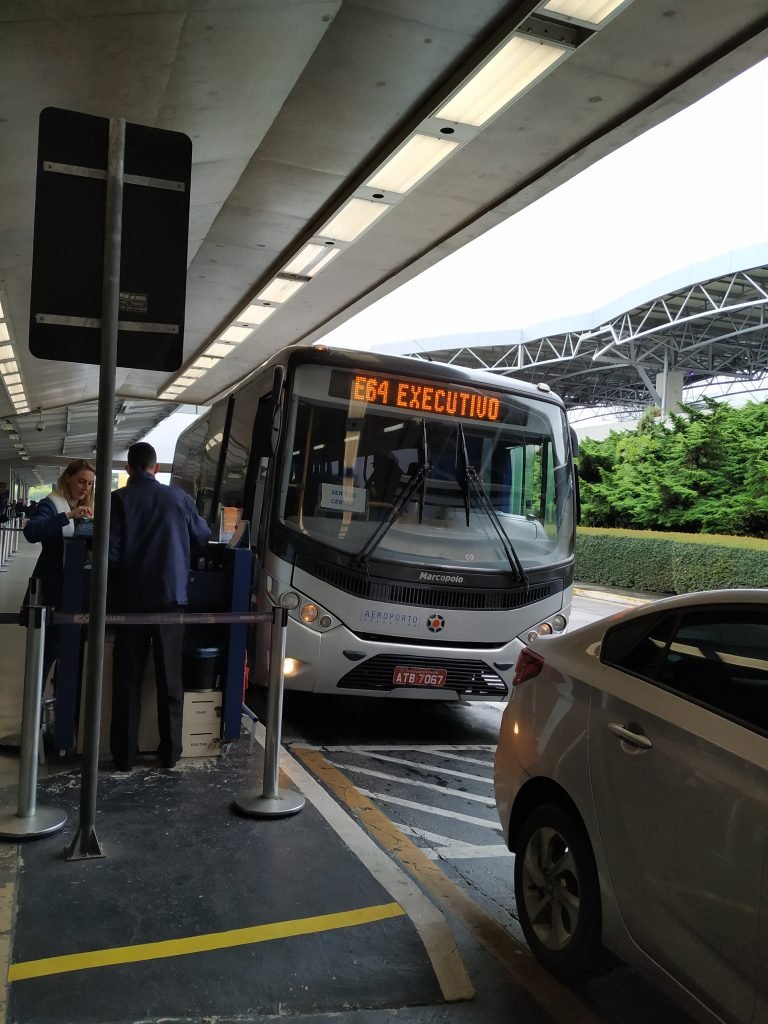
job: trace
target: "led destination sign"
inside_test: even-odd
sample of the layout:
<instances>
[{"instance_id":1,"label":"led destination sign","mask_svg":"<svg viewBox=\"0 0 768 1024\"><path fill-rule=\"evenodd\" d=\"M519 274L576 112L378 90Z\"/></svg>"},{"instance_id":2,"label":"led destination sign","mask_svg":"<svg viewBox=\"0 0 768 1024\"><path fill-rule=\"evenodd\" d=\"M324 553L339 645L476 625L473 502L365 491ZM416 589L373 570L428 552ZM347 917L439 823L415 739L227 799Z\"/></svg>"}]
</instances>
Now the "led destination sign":
<instances>
[{"instance_id":1,"label":"led destination sign","mask_svg":"<svg viewBox=\"0 0 768 1024\"><path fill-rule=\"evenodd\" d=\"M499 399L494 396L440 384L429 384L409 378L355 374L349 374L342 371L332 371L330 392L336 397L345 397L352 401L358 401L416 412L428 412L452 417L495 422L501 418L503 410Z\"/></svg>"}]
</instances>

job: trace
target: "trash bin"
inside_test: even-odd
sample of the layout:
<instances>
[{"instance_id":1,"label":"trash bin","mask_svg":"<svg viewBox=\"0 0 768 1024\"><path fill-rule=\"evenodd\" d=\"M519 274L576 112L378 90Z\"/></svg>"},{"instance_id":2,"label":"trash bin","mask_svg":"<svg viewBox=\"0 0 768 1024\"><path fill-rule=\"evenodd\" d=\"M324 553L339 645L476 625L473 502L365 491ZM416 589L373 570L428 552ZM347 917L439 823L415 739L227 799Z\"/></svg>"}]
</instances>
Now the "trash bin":
<instances>
[{"instance_id":1,"label":"trash bin","mask_svg":"<svg viewBox=\"0 0 768 1024\"><path fill-rule=\"evenodd\" d=\"M219 689L221 685L221 649L217 647L185 647L182 652L182 670L183 688L187 691L202 691Z\"/></svg>"}]
</instances>

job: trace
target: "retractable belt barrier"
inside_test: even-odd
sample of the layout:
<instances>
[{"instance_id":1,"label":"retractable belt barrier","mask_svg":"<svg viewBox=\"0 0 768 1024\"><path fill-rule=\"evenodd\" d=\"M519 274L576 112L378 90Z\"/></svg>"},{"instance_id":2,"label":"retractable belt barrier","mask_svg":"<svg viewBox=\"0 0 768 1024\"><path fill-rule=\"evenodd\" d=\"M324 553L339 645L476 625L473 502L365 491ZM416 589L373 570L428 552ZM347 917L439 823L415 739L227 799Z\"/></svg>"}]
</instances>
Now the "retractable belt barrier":
<instances>
[{"instance_id":1,"label":"retractable belt barrier","mask_svg":"<svg viewBox=\"0 0 768 1024\"><path fill-rule=\"evenodd\" d=\"M40 714L43 685L43 658L46 625L89 625L90 615L58 613L39 603L39 580L31 578L29 604L19 613L0 613L0 624L27 624L27 636L18 797L16 809L0 807L0 839L32 838L50 834L62 828L68 818L66 812L55 808L36 806L37 769L40 737ZM105 624L113 626L199 624L246 624L271 623L268 705L262 789L250 789L234 798L233 810L251 817L277 818L297 813L304 805L304 798L295 792L279 794L279 769L284 681L285 637L288 621L288 610L274 605L271 611L258 613L202 612L115 613L106 615Z\"/></svg>"},{"instance_id":2,"label":"retractable belt barrier","mask_svg":"<svg viewBox=\"0 0 768 1024\"><path fill-rule=\"evenodd\" d=\"M23 520L20 518L9 520L4 523L0 524L0 572L7 571L7 564L18 549L20 536L23 529Z\"/></svg>"}]
</instances>

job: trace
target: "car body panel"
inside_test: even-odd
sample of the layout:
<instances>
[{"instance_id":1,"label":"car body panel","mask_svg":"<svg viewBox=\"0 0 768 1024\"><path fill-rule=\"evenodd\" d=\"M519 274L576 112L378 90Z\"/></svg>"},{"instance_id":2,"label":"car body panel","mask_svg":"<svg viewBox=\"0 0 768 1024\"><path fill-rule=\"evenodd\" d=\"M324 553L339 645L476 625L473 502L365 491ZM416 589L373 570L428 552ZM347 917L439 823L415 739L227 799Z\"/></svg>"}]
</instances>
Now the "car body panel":
<instances>
[{"instance_id":1,"label":"car body panel","mask_svg":"<svg viewBox=\"0 0 768 1024\"><path fill-rule=\"evenodd\" d=\"M711 1021L768 1022L768 958L768 858L768 729L752 727L724 712L600 660L604 634L625 624L642 632L661 613L703 609L710 615L725 607L747 616L751 605L768 624L768 590L736 590L684 595L623 612L560 636L533 640L527 647L545 659L541 673L515 687L503 717L495 768L496 803L510 848L515 850L515 830L532 807L558 794L579 813L593 846L601 889L603 944L666 988L697 1018ZM768 703L768 651L735 648L736 654L722 657L755 666ZM688 643L687 652L713 657L702 642L700 650ZM630 729L628 739L612 730ZM756 1003L758 984L765 988Z\"/></svg>"}]
</instances>

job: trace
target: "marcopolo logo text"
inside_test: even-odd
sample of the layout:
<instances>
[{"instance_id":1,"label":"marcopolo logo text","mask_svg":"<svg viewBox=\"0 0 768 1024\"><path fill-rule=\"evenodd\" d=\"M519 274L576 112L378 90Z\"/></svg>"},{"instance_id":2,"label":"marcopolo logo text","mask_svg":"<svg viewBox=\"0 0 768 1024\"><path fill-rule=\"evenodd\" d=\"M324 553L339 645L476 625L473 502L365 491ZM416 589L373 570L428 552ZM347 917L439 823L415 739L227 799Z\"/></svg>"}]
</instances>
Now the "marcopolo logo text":
<instances>
[{"instance_id":1,"label":"marcopolo logo text","mask_svg":"<svg viewBox=\"0 0 768 1024\"><path fill-rule=\"evenodd\" d=\"M418 577L419 581L423 581L441 583L464 583L464 575L452 575L428 572L429 571L421 571Z\"/></svg>"}]
</instances>

